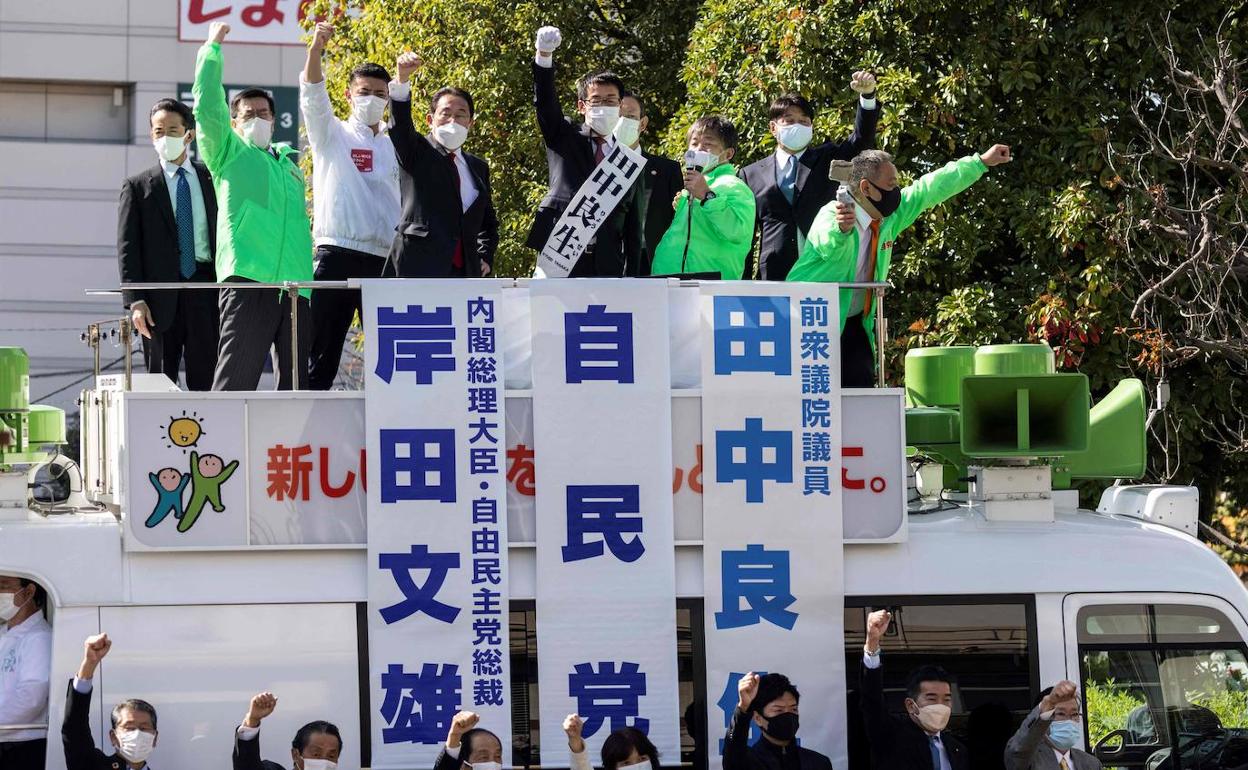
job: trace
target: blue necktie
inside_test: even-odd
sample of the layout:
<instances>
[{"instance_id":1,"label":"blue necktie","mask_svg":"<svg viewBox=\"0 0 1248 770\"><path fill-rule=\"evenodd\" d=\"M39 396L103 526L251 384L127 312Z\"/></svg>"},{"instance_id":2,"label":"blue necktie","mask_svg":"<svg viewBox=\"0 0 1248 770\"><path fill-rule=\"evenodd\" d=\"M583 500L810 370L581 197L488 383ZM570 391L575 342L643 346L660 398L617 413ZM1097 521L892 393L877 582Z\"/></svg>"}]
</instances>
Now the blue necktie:
<instances>
[{"instance_id":1,"label":"blue necktie","mask_svg":"<svg viewBox=\"0 0 1248 770\"><path fill-rule=\"evenodd\" d=\"M934 770L941 770L942 766L940 755L940 747L939 738L936 736L930 736L929 738Z\"/></svg>"},{"instance_id":2,"label":"blue necktie","mask_svg":"<svg viewBox=\"0 0 1248 770\"><path fill-rule=\"evenodd\" d=\"M179 168L177 172L178 180L176 194L177 205L175 215L180 256L180 268L182 277L189 280L196 272L194 232L190 187L186 177L186 168Z\"/></svg>"},{"instance_id":3,"label":"blue necktie","mask_svg":"<svg viewBox=\"0 0 1248 770\"><path fill-rule=\"evenodd\" d=\"M789 155L780 184L782 193L791 206L795 198L795 186L797 166L797 156Z\"/></svg>"}]
</instances>

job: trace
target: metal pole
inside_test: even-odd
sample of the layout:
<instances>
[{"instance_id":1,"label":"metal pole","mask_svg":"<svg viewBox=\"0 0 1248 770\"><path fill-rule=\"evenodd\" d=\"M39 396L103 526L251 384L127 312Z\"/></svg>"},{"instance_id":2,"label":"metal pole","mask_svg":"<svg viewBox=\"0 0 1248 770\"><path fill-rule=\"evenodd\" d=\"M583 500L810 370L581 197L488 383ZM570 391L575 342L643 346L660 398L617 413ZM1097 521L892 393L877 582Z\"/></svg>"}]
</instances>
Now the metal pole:
<instances>
[{"instance_id":1,"label":"metal pole","mask_svg":"<svg viewBox=\"0 0 1248 770\"><path fill-rule=\"evenodd\" d=\"M132 387L132 346L133 342L131 322L129 316L121 318L120 327L122 341L124 352L124 390L128 392Z\"/></svg>"},{"instance_id":2,"label":"metal pole","mask_svg":"<svg viewBox=\"0 0 1248 770\"><path fill-rule=\"evenodd\" d=\"M291 303L291 362L292 390L300 390L300 380L299 376L300 362L298 327L298 309L299 289L288 284L287 290Z\"/></svg>"},{"instance_id":3,"label":"metal pole","mask_svg":"<svg viewBox=\"0 0 1248 770\"><path fill-rule=\"evenodd\" d=\"M94 376L98 379L100 372L100 328L98 324L92 324L88 326L88 344L93 348L93 368ZM94 389L95 384L91 385Z\"/></svg>"},{"instance_id":4,"label":"metal pole","mask_svg":"<svg viewBox=\"0 0 1248 770\"><path fill-rule=\"evenodd\" d=\"M875 304L876 308L875 323L877 367L877 387L884 387L886 382L885 359L884 347L886 336L884 301L885 290L881 287L873 290L875 294Z\"/></svg>"}]
</instances>

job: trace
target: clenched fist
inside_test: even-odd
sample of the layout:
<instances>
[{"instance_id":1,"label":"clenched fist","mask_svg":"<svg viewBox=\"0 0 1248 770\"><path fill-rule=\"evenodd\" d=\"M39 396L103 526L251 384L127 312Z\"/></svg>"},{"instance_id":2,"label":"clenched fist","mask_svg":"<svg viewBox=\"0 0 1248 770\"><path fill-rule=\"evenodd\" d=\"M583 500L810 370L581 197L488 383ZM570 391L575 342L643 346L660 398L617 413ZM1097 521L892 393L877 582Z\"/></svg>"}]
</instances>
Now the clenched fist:
<instances>
[{"instance_id":1,"label":"clenched fist","mask_svg":"<svg viewBox=\"0 0 1248 770\"><path fill-rule=\"evenodd\" d=\"M551 26L543 26L536 32L535 46L536 50L543 55L549 55L561 45L562 41L561 31L557 27Z\"/></svg>"},{"instance_id":2,"label":"clenched fist","mask_svg":"<svg viewBox=\"0 0 1248 770\"><path fill-rule=\"evenodd\" d=\"M748 672L738 681L738 709L744 712L747 712L758 692L760 679L759 675L753 672Z\"/></svg>"},{"instance_id":3,"label":"clenched fist","mask_svg":"<svg viewBox=\"0 0 1248 770\"><path fill-rule=\"evenodd\" d=\"M851 89L860 95L874 94L877 89L876 79L873 73L866 71L856 71L851 78Z\"/></svg>"},{"instance_id":4,"label":"clenched fist","mask_svg":"<svg viewBox=\"0 0 1248 770\"><path fill-rule=\"evenodd\" d=\"M258 728L262 720L268 716L275 710L277 699L271 692L263 692L256 695L251 699L248 710L243 723L243 727Z\"/></svg>"},{"instance_id":5,"label":"clenched fist","mask_svg":"<svg viewBox=\"0 0 1248 770\"><path fill-rule=\"evenodd\" d=\"M230 25L222 22L215 22L210 25L209 42L220 44L223 43L226 37L231 30Z\"/></svg>"},{"instance_id":6,"label":"clenched fist","mask_svg":"<svg viewBox=\"0 0 1248 770\"><path fill-rule=\"evenodd\" d=\"M460 711L454 715L448 735L447 745L453 748L460 744L460 738L467 732L472 729L479 723L480 719L479 715L474 712L466 711Z\"/></svg>"},{"instance_id":7,"label":"clenched fist","mask_svg":"<svg viewBox=\"0 0 1248 770\"><path fill-rule=\"evenodd\" d=\"M880 642L891 621L891 613L887 610L879 610L869 614L867 619L866 632L867 639L865 649L873 654L879 651Z\"/></svg>"},{"instance_id":8,"label":"clenched fist","mask_svg":"<svg viewBox=\"0 0 1248 770\"><path fill-rule=\"evenodd\" d=\"M982 162L989 168L1005 163L1011 162L1012 159L1009 145L996 144L980 156Z\"/></svg>"},{"instance_id":9,"label":"clenched fist","mask_svg":"<svg viewBox=\"0 0 1248 770\"><path fill-rule=\"evenodd\" d=\"M406 83L417 70L422 66L423 62L417 54L409 51L401 54L397 57L396 64L396 81L399 83Z\"/></svg>"},{"instance_id":10,"label":"clenched fist","mask_svg":"<svg viewBox=\"0 0 1248 770\"><path fill-rule=\"evenodd\" d=\"M565 719L562 726L568 738L568 744L571 751L578 754L585 751L585 744L582 735L584 721L578 714L570 714Z\"/></svg>"},{"instance_id":11,"label":"clenched fist","mask_svg":"<svg viewBox=\"0 0 1248 770\"><path fill-rule=\"evenodd\" d=\"M1040 710L1041 714L1054 710L1058 704L1073 700L1077 697L1077 686L1073 681L1063 680L1055 685L1052 690L1042 701Z\"/></svg>"},{"instance_id":12,"label":"clenched fist","mask_svg":"<svg viewBox=\"0 0 1248 770\"><path fill-rule=\"evenodd\" d=\"M335 31L333 25L325 22L318 22L314 30L313 36L309 46L312 51L319 52L324 50L328 42L332 37Z\"/></svg>"},{"instance_id":13,"label":"clenched fist","mask_svg":"<svg viewBox=\"0 0 1248 770\"><path fill-rule=\"evenodd\" d=\"M88 637L84 642L84 654L77 675L80 680L86 680L92 678L98 665L111 649L111 641L106 634L99 634Z\"/></svg>"}]
</instances>

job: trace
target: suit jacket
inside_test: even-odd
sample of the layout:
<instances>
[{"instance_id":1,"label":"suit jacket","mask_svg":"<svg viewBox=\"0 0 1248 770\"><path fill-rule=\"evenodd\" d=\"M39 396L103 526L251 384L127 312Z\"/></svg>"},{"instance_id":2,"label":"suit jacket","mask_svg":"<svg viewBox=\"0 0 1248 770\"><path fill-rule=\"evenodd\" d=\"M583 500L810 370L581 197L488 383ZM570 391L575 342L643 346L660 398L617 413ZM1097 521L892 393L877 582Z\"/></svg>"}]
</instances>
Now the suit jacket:
<instances>
[{"instance_id":1,"label":"suit jacket","mask_svg":"<svg viewBox=\"0 0 1248 770\"><path fill-rule=\"evenodd\" d=\"M674 217L674 199L684 187L682 167L672 159L642 151L647 163L638 183L641 187L638 203L640 207L639 213L644 224L644 241L640 250L641 256L637 263L629 263L628 276L645 276L650 274L655 250L659 242L671 225Z\"/></svg>"},{"instance_id":2,"label":"suit jacket","mask_svg":"<svg viewBox=\"0 0 1248 770\"><path fill-rule=\"evenodd\" d=\"M859 700L863 721L871 751L872 767L878 770L934 770L929 739L926 733L909 718L898 718L888 712L884 697L882 667L871 669L863 665L861 669ZM942 732L940 736L953 770L969 770L969 756L965 746L948 732Z\"/></svg>"},{"instance_id":3,"label":"suit jacket","mask_svg":"<svg viewBox=\"0 0 1248 770\"><path fill-rule=\"evenodd\" d=\"M434 770L460 770L463 761L457 756L451 756L446 749L444 742L435 762ZM462 752L463 744L461 743L460 748Z\"/></svg>"},{"instance_id":4,"label":"suit jacket","mask_svg":"<svg viewBox=\"0 0 1248 770\"><path fill-rule=\"evenodd\" d=\"M1036 706L1027 716L1018 730L1008 742L1004 756L1006 770L1059 770L1060 765L1052 747L1044 740L1051 722L1040 719L1040 706ZM1102 764L1095 756L1076 748L1072 748L1069 753L1071 770L1101 770Z\"/></svg>"},{"instance_id":5,"label":"suit jacket","mask_svg":"<svg viewBox=\"0 0 1248 770\"><path fill-rule=\"evenodd\" d=\"M159 164L126 179L121 188L118 215L118 235L117 244L121 283L160 282L182 282L177 227L163 167ZM172 323L177 304L177 291L128 291L123 289L123 303L128 308L133 302L145 301L150 309L158 331L166 331ZM209 236L209 253L215 257L217 230L217 201L210 172L202 162L192 160L192 165L197 174L203 196Z\"/></svg>"},{"instance_id":6,"label":"suit jacket","mask_svg":"<svg viewBox=\"0 0 1248 770\"><path fill-rule=\"evenodd\" d=\"M126 770L128 764L119 753L106 754L96 747L89 722L89 713L92 693L83 694L75 691L72 677L69 682L62 728L62 738L67 770Z\"/></svg>"},{"instance_id":7,"label":"suit jacket","mask_svg":"<svg viewBox=\"0 0 1248 770\"><path fill-rule=\"evenodd\" d=\"M538 124L545 143L548 167L549 190L539 205L525 245L538 251L544 247L556 223L595 168L595 156L590 137L582 127L575 125L562 114L555 88L555 68L533 64L534 96ZM641 186L635 182L623 199L598 229L592 255L586 254L577 263L571 273L572 277L597 276L622 277L630 265L639 264L644 235L644 223L640 213Z\"/></svg>"},{"instance_id":8,"label":"suit jacket","mask_svg":"<svg viewBox=\"0 0 1248 770\"><path fill-rule=\"evenodd\" d=\"M478 191L478 196L467 210L463 210L453 164L445 149L417 131L412 120L412 101L391 100L393 123L390 132L400 167L400 184L402 212L389 259L388 273L403 277L445 278L450 277L481 277L480 262L492 265L498 242L498 220L492 200L488 165L483 159L466 152L462 153ZM464 268L456 271L452 265L456 242L463 240Z\"/></svg>"},{"instance_id":9,"label":"suit jacket","mask_svg":"<svg viewBox=\"0 0 1248 770\"><path fill-rule=\"evenodd\" d=\"M859 102L853 133L843 142L830 142L806 148L798 161L794 203L790 204L784 196L777 182L777 159L775 153L743 168L739 174L756 195L756 230L761 236L757 259L760 279L769 280L783 280L798 257L797 231L808 234L815 217L822 207L834 199L839 183L828 179L832 160L850 160L863 150L874 147L881 104L877 101L875 109L865 110ZM752 278L752 259L747 261L746 278Z\"/></svg>"},{"instance_id":10,"label":"suit jacket","mask_svg":"<svg viewBox=\"0 0 1248 770\"><path fill-rule=\"evenodd\" d=\"M234 731L234 750L232 756L232 762L233 770L286 770L283 766L269 760L262 760L260 754L260 735L250 740L239 739L237 726Z\"/></svg>"},{"instance_id":11,"label":"suit jacket","mask_svg":"<svg viewBox=\"0 0 1248 770\"><path fill-rule=\"evenodd\" d=\"M812 750L792 744L783 748L770 745L763 737L752 746L747 746L752 720L750 715L735 708L724 740L723 763L724 770L781 770L785 765L785 753L796 752L799 770L832 770L832 765L828 757Z\"/></svg>"}]
</instances>

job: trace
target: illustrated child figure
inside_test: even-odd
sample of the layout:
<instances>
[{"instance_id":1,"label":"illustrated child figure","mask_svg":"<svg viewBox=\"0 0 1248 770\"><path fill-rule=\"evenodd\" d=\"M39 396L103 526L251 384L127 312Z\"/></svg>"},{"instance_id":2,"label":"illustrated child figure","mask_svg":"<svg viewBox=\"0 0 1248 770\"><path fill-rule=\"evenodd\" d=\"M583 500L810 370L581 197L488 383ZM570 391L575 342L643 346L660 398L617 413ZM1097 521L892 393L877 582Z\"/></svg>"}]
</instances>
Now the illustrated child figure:
<instances>
[{"instance_id":1,"label":"illustrated child figure","mask_svg":"<svg viewBox=\"0 0 1248 770\"><path fill-rule=\"evenodd\" d=\"M176 469L170 467L161 469L156 473L149 473L149 479L157 492L158 498L155 506L144 525L149 528L156 527L171 512L175 514L175 518L182 519L184 514L182 495L191 478L189 475L183 475Z\"/></svg>"},{"instance_id":2,"label":"illustrated child figure","mask_svg":"<svg viewBox=\"0 0 1248 770\"><path fill-rule=\"evenodd\" d=\"M200 457L197 452L192 451L190 459L191 479L191 499L178 526L178 532L188 531L194 524L206 503L211 503L213 510L221 513L225 508L221 501L221 485L232 475L239 463L235 460L224 466L220 456L209 454Z\"/></svg>"}]
</instances>

